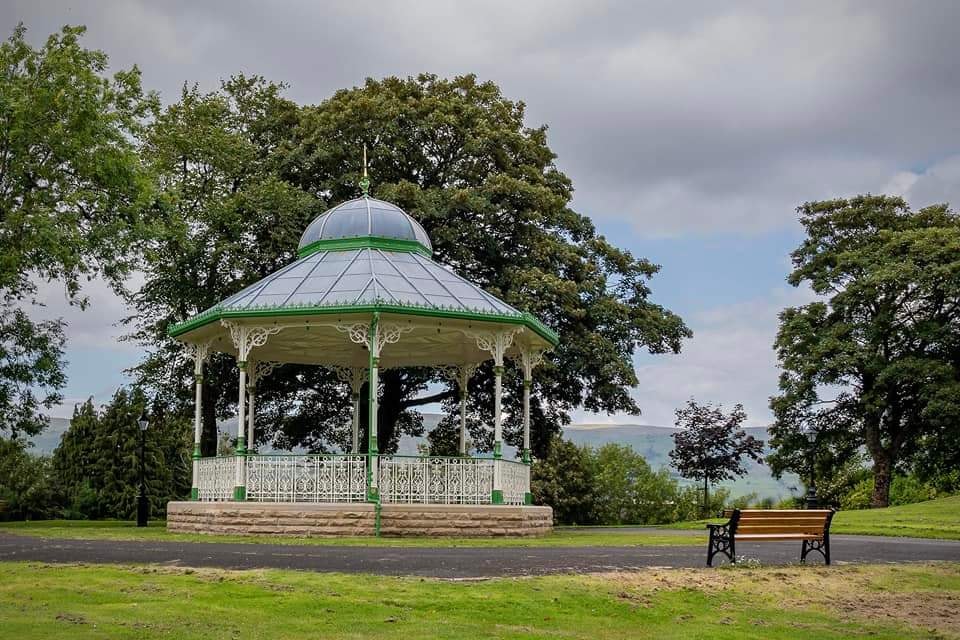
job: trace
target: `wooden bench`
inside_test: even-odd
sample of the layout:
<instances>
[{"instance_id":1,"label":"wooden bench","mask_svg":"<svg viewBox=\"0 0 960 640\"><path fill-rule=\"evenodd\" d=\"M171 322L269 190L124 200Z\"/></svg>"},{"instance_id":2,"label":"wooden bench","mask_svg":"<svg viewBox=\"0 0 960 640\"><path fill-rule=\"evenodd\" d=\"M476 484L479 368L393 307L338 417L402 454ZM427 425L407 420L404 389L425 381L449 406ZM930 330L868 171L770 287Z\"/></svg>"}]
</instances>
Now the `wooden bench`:
<instances>
[{"instance_id":1,"label":"wooden bench","mask_svg":"<svg viewBox=\"0 0 960 640\"><path fill-rule=\"evenodd\" d=\"M802 541L800 562L805 562L806 556L813 551L819 552L824 558L825 564L830 565L829 530L834 511L830 509L818 510L746 510L736 509L731 511L725 511L724 516L729 518L728 522L721 524L708 524L709 534L707 566L712 566L713 557L718 554L725 554L732 564L736 562L736 541L762 542L775 541Z\"/></svg>"}]
</instances>

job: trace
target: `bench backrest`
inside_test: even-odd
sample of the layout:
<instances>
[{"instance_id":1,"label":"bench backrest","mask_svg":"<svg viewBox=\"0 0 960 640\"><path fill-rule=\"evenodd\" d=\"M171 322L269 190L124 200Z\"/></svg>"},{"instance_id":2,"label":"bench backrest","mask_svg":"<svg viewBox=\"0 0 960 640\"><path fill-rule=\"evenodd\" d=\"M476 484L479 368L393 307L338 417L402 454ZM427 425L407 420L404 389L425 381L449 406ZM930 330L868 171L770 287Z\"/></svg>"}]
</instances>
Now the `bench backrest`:
<instances>
[{"instance_id":1,"label":"bench backrest","mask_svg":"<svg viewBox=\"0 0 960 640\"><path fill-rule=\"evenodd\" d=\"M736 523L735 530L736 534L810 534L821 535L826 532L834 511L828 509L822 510L734 510L732 517Z\"/></svg>"}]
</instances>

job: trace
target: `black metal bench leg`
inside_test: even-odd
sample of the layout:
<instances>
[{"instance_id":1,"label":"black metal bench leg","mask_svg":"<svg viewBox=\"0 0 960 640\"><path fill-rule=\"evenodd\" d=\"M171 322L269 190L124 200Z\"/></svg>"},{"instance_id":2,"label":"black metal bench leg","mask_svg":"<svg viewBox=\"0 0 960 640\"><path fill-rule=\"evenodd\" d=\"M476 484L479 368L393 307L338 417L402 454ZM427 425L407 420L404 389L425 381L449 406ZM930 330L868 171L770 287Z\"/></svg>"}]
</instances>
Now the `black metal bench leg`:
<instances>
[{"instance_id":1,"label":"black metal bench leg","mask_svg":"<svg viewBox=\"0 0 960 640\"><path fill-rule=\"evenodd\" d=\"M802 541L802 546L800 559L800 563L804 563L807 555L809 551L808 543L807 539Z\"/></svg>"},{"instance_id":2,"label":"black metal bench leg","mask_svg":"<svg viewBox=\"0 0 960 640\"><path fill-rule=\"evenodd\" d=\"M825 564L829 566L831 564L830 555L830 543L829 536L828 534L824 536L823 551L825 560Z\"/></svg>"}]
</instances>

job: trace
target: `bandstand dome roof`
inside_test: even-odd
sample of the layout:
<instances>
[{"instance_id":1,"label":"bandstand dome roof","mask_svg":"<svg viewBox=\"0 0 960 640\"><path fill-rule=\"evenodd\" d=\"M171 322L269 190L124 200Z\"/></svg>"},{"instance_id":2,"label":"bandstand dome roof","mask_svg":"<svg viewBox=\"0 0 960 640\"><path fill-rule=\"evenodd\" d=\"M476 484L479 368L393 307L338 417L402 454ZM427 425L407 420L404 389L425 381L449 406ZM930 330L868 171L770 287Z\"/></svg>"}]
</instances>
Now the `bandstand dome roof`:
<instances>
[{"instance_id":1,"label":"bandstand dome roof","mask_svg":"<svg viewBox=\"0 0 960 640\"><path fill-rule=\"evenodd\" d=\"M427 250L428 254L432 252L432 246L426 231L414 218L395 205L385 201L364 196L343 203L332 208L319 216L307 227L301 238L298 249L301 254L307 251L318 241L339 240L362 237L374 237L419 243Z\"/></svg>"},{"instance_id":2,"label":"bandstand dome roof","mask_svg":"<svg viewBox=\"0 0 960 640\"><path fill-rule=\"evenodd\" d=\"M355 323L378 313L395 323L415 324L421 329L403 340L405 351L384 358L392 366L426 365L452 361L479 362L488 357L463 338L463 331L494 330L509 324L523 329L522 344L547 347L557 344L557 335L529 313L520 311L431 259L433 247L424 228L410 215L391 203L363 196L331 208L312 221L301 237L297 260L169 329L169 335L187 343L213 341L214 350L233 353L230 336L221 321L262 326L272 323L288 326L275 338L271 338L261 357L285 362L355 364L364 357L344 341L334 324Z\"/></svg>"}]
</instances>

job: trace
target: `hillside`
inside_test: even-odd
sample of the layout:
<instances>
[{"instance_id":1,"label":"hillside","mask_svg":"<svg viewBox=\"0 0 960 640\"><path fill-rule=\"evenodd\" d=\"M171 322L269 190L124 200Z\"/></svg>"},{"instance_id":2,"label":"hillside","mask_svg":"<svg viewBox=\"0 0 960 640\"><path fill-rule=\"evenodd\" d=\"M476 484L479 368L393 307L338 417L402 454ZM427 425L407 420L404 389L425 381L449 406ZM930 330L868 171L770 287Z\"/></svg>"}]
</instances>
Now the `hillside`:
<instances>
[{"instance_id":1,"label":"hillside","mask_svg":"<svg viewBox=\"0 0 960 640\"><path fill-rule=\"evenodd\" d=\"M628 445L645 457L652 468L669 467L669 452L673 446L671 435L676 429L670 427L636 424L577 424L566 427L564 435L576 444L597 447L610 442ZM750 462L748 475L735 482L722 485L730 489L733 496L756 493L759 498L771 497L778 500L791 495L802 491L801 484L796 476L786 475L780 482L773 478L767 466ZM40 435L33 439L33 450L39 453L51 454L58 444L61 435L69 425L69 419L51 418L49 427ZM419 445L425 443L425 438L404 436L399 443L399 454L417 455ZM424 426L428 432L439 422L441 416L437 414L424 414ZM768 439L766 429L762 427L746 428L749 434L764 441ZM220 430L232 433L235 427L232 420L221 421ZM505 457L512 458L517 454L513 447L506 446L504 452Z\"/></svg>"},{"instance_id":2,"label":"hillside","mask_svg":"<svg viewBox=\"0 0 960 640\"><path fill-rule=\"evenodd\" d=\"M669 453L673 447L673 440L671 436L677 429L662 426L623 424L619 425L577 424L565 428L563 435L575 443L597 447L610 442L628 445L643 456L653 468L669 467ZM796 476L789 474L779 481L774 478L766 465L748 461L748 475L734 482L720 485L730 489L733 496L756 493L759 498L771 497L778 500L791 496L791 487L794 494L802 492L801 484ZM765 427L751 427L744 430L749 434L767 443L768 437ZM771 450L767 446L766 453Z\"/></svg>"}]
</instances>

